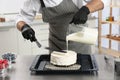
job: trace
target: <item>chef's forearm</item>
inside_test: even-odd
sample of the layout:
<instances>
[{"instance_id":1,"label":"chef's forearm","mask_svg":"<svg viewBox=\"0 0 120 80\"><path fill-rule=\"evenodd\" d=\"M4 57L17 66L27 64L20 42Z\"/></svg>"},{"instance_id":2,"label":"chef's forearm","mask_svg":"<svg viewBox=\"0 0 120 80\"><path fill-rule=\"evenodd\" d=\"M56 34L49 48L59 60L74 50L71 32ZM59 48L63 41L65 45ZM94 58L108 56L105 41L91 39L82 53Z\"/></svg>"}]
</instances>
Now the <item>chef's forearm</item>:
<instances>
[{"instance_id":1,"label":"chef's forearm","mask_svg":"<svg viewBox=\"0 0 120 80\"><path fill-rule=\"evenodd\" d=\"M104 5L102 1L100 0L93 0L86 5L89 9L91 13L102 9L104 8Z\"/></svg>"},{"instance_id":2,"label":"chef's forearm","mask_svg":"<svg viewBox=\"0 0 120 80\"><path fill-rule=\"evenodd\" d=\"M22 30L20 29L24 26L23 25L27 24L23 21L19 21L17 24L17 28L20 32Z\"/></svg>"}]
</instances>

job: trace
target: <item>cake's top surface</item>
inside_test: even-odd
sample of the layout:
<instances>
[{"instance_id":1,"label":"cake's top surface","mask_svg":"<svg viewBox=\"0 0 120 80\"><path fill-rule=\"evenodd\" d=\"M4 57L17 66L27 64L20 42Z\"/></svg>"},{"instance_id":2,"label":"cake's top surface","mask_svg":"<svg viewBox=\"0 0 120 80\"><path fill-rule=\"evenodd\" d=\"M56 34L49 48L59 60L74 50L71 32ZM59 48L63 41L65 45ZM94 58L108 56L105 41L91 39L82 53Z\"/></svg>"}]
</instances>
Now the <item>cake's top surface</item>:
<instances>
[{"instance_id":1,"label":"cake's top surface","mask_svg":"<svg viewBox=\"0 0 120 80\"><path fill-rule=\"evenodd\" d=\"M53 56L54 55L55 56L59 56L57 55L62 56L67 56L74 55L78 54L74 51L69 51L71 50L67 51L65 52L67 53L63 52L54 51L50 54Z\"/></svg>"}]
</instances>

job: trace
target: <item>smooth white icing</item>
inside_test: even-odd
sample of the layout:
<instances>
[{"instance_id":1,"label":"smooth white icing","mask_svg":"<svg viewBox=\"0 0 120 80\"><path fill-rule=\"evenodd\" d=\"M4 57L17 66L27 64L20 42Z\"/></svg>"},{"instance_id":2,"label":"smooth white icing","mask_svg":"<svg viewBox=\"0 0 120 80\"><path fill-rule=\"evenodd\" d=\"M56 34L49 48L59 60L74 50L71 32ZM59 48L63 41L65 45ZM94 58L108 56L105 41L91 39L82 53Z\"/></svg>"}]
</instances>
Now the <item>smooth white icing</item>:
<instances>
[{"instance_id":1,"label":"smooth white icing","mask_svg":"<svg viewBox=\"0 0 120 80\"><path fill-rule=\"evenodd\" d=\"M50 63L54 64L55 65L64 66L68 66L76 63L77 59L77 53L73 51L67 51L67 53L54 51L51 53Z\"/></svg>"}]
</instances>

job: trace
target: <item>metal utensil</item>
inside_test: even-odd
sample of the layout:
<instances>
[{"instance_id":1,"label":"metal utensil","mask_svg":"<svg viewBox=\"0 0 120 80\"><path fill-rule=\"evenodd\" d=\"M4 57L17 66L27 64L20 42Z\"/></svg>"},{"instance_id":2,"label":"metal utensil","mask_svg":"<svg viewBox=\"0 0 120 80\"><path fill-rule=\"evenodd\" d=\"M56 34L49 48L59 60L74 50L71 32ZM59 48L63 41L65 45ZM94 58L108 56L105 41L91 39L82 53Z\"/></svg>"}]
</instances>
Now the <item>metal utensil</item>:
<instances>
[{"instance_id":1,"label":"metal utensil","mask_svg":"<svg viewBox=\"0 0 120 80\"><path fill-rule=\"evenodd\" d=\"M42 45L36 40L35 42L38 47L41 48Z\"/></svg>"},{"instance_id":2,"label":"metal utensil","mask_svg":"<svg viewBox=\"0 0 120 80\"><path fill-rule=\"evenodd\" d=\"M35 41L35 42L39 49L40 48L47 49L48 50L52 50L52 49L48 47L44 47L40 44L38 40Z\"/></svg>"},{"instance_id":3,"label":"metal utensil","mask_svg":"<svg viewBox=\"0 0 120 80\"><path fill-rule=\"evenodd\" d=\"M38 40L35 41L35 42L38 47L41 48L48 50L55 51L53 49L49 47L45 47L40 44ZM62 50L60 51L66 53L66 51Z\"/></svg>"},{"instance_id":4,"label":"metal utensil","mask_svg":"<svg viewBox=\"0 0 120 80\"><path fill-rule=\"evenodd\" d=\"M44 49L51 50L51 51L55 51L56 50L49 48L51 47L44 47ZM67 53L67 51L63 50L62 50L59 52Z\"/></svg>"}]
</instances>

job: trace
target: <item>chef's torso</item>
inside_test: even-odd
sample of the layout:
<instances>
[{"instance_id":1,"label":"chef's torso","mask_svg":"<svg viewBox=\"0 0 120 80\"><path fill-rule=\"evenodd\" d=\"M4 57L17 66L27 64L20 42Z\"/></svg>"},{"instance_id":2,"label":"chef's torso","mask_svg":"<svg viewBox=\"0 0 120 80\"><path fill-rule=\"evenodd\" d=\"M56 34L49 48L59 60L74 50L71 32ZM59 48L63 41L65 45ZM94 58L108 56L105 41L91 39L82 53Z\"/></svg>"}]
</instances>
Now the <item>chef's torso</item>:
<instances>
[{"instance_id":1,"label":"chef's torso","mask_svg":"<svg viewBox=\"0 0 120 80\"><path fill-rule=\"evenodd\" d=\"M61 3L62 3L63 0L43 0L44 3L46 7L53 7L57 6ZM41 7L40 0L36 0L35 2L35 0L31 0L34 6L35 10L37 10L37 12L41 12ZM82 0L72 0L75 5L79 8L84 4L81 2L85 0L80 1ZM32 5L32 4L31 3L31 5Z\"/></svg>"},{"instance_id":2,"label":"chef's torso","mask_svg":"<svg viewBox=\"0 0 120 80\"><path fill-rule=\"evenodd\" d=\"M46 7L53 7L58 5L64 0L43 0L45 4ZM72 0L73 2L73 4L74 2L77 7L81 2L80 0ZM79 2L80 2L80 3L79 4Z\"/></svg>"},{"instance_id":3,"label":"chef's torso","mask_svg":"<svg viewBox=\"0 0 120 80\"><path fill-rule=\"evenodd\" d=\"M26 21L24 22L29 23L33 21L36 14L37 13L42 13L42 10L40 0L25 0L25 1L22 7L21 8L20 13L19 11L19 15L17 15L16 20L16 24L20 21ZM63 0L43 0L46 7L53 7L57 6L63 2ZM81 7L83 3L81 3L85 0L72 0L75 5L79 8Z\"/></svg>"}]
</instances>

